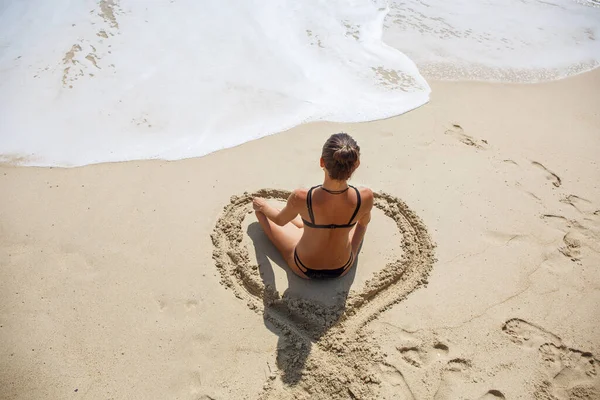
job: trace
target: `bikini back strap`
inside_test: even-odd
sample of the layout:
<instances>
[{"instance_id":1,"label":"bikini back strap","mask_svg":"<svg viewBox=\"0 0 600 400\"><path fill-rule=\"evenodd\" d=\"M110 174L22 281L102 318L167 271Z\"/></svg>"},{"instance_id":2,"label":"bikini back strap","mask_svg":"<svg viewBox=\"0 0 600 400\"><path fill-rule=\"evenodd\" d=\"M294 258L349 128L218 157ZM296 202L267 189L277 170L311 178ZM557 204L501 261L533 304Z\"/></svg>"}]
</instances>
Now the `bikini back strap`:
<instances>
[{"instance_id":1,"label":"bikini back strap","mask_svg":"<svg viewBox=\"0 0 600 400\"><path fill-rule=\"evenodd\" d=\"M348 225L352 223L353 220L356 216L361 206L361 197L359 191L356 187L352 186L351 187L355 190L357 197L357 205L355 210L348 223Z\"/></svg>"},{"instance_id":2,"label":"bikini back strap","mask_svg":"<svg viewBox=\"0 0 600 400\"><path fill-rule=\"evenodd\" d=\"M315 220L312 205L312 193L315 188L319 186L315 186L311 188L310 188L307 195L307 207L310 219L311 219L312 224L315 224Z\"/></svg>"}]
</instances>

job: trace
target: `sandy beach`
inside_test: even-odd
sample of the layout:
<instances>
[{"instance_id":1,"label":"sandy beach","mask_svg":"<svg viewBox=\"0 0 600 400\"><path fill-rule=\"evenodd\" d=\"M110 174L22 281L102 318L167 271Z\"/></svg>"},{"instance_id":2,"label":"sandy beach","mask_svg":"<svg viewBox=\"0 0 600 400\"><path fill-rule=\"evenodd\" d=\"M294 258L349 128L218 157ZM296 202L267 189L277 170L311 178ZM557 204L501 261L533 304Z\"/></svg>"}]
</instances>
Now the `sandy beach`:
<instances>
[{"instance_id":1,"label":"sandy beach","mask_svg":"<svg viewBox=\"0 0 600 400\"><path fill-rule=\"evenodd\" d=\"M0 171L0 399L387 399L441 400L476 399L600 399L600 98L600 70L558 81L528 85L467 82L431 82L431 102L397 118L355 124L313 123L199 158L170 162L155 160L91 165L77 168L39 168L2 164ZM361 165L351 182L377 191L376 207L355 271L333 282L306 282L292 275L260 229L248 201L253 192L277 202L291 189L319 184L323 176L318 164L321 146L330 133L349 132L362 147Z\"/></svg>"}]
</instances>

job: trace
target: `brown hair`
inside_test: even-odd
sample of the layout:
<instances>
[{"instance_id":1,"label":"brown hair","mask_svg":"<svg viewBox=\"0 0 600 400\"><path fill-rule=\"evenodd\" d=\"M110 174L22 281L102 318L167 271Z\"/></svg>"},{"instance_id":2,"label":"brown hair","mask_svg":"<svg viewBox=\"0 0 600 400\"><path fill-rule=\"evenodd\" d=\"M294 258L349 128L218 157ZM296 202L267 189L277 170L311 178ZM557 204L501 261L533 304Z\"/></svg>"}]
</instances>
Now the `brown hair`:
<instances>
[{"instance_id":1,"label":"brown hair","mask_svg":"<svg viewBox=\"0 0 600 400\"><path fill-rule=\"evenodd\" d=\"M324 161L326 169L332 179L337 180L348 180L356 168L360 155L360 148L355 140L349 135L345 133L337 133L330 136L323 146L322 153L322 157Z\"/></svg>"}]
</instances>

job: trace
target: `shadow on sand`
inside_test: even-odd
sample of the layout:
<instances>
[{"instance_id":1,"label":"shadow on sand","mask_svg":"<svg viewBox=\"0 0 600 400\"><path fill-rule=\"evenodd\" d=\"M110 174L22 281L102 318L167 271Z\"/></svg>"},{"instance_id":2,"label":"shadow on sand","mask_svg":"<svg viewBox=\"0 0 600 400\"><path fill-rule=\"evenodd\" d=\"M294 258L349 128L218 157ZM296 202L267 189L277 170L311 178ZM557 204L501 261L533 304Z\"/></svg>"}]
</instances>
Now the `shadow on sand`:
<instances>
[{"instance_id":1,"label":"shadow on sand","mask_svg":"<svg viewBox=\"0 0 600 400\"><path fill-rule=\"evenodd\" d=\"M276 285L275 273L272 262L284 270L287 276L288 287L281 296L282 301L286 305L280 309L275 305L265 303L263 318L266 327L273 332L278 335L277 358L277 366L283 373L282 379L286 384L295 385L302 377L306 360L310 353L311 346L321 338L338 320L344 312L349 291L355 277L358 255L351 270L344 277L328 280L306 280L299 277L292 272L283 258L265 234L258 221L248 225L247 232L253 242L260 275L265 286L277 290ZM308 335L303 338L294 337L289 330L280 329L271 322L268 314L273 312L285 314L288 321Z\"/></svg>"}]
</instances>

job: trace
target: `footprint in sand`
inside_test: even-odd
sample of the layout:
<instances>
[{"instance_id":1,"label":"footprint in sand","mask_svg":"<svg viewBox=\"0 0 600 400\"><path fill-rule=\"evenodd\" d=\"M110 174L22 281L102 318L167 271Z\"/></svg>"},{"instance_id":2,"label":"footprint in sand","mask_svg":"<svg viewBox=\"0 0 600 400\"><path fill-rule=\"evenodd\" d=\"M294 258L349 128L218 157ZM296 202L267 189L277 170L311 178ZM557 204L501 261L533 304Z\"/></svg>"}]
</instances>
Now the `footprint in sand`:
<instances>
[{"instance_id":1,"label":"footprint in sand","mask_svg":"<svg viewBox=\"0 0 600 400\"><path fill-rule=\"evenodd\" d=\"M404 361L414 367L419 368L429 365L433 361L441 358L447 356L449 349L447 345L438 342L428 349L425 345L421 347L417 346L400 346L396 348Z\"/></svg>"},{"instance_id":2,"label":"footprint in sand","mask_svg":"<svg viewBox=\"0 0 600 400\"><path fill-rule=\"evenodd\" d=\"M532 165L542 170L546 173L546 179L552 182L552 184L556 187L560 187L562 183L561 179L558 175L551 171L542 164L536 161L532 161Z\"/></svg>"},{"instance_id":3,"label":"footprint in sand","mask_svg":"<svg viewBox=\"0 0 600 400\"><path fill-rule=\"evenodd\" d=\"M581 197L573 195L569 195L560 201L571 205L584 216L578 220L567 218L561 215L551 214L544 214L540 217L545 221L554 225L565 233L562 239L564 244L558 247L558 251L572 261L577 262L582 261L582 248L588 248L595 252L600 252L600 223L594 211L594 205Z\"/></svg>"},{"instance_id":4,"label":"footprint in sand","mask_svg":"<svg viewBox=\"0 0 600 400\"><path fill-rule=\"evenodd\" d=\"M420 386L419 382L425 380L439 380L443 370L447 366L450 350L446 343L435 335L427 334L423 336L417 336L399 327L385 323L379 325L378 330L384 339L380 340L385 357L385 364L380 367L388 373L380 373L382 392L378 398L393 399L414 399L419 398L424 394L412 391L411 384ZM410 381L405 381L405 374L410 375Z\"/></svg>"},{"instance_id":5,"label":"footprint in sand","mask_svg":"<svg viewBox=\"0 0 600 400\"><path fill-rule=\"evenodd\" d=\"M549 188L553 190L562 186L562 180L559 175L549 169L540 162L527 160L528 161L518 163L512 159L502 159L503 164L519 168L519 177L515 180L514 185L522 191L541 203L547 200L547 196L551 193L546 190ZM544 181L540 181L540 177L550 182L552 186L545 185ZM527 168L526 163L530 163L531 168Z\"/></svg>"},{"instance_id":6,"label":"footprint in sand","mask_svg":"<svg viewBox=\"0 0 600 400\"><path fill-rule=\"evenodd\" d=\"M591 201L582 197L572 194L570 194L560 199L560 202L571 206L585 216L595 218L591 216L596 216L600 214L600 212Z\"/></svg>"},{"instance_id":7,"label":"footprint in sand","mask_svg":"<svg viewBox=\"0 0 600 400\"><path fill-rule=\"evenodd\" d=\"M424 363L423 357L423 353L418 347L413 346L409 347L401 347L397 348L397 349L401 355L403 360L409 364L413 366L418 368L422 367Z\"/></svg>"},{"instance_id":8,"label":"footprint in sand","mask_svg":"<svg viewBox=\"0 0 600 400\"><path fill-rule=\"evenodd\" d=\"M485 149L488 144L487 140L480 140L476 139L469 135L465 134L463 128L457 124L453 124L452 127L446 130L444 134L452 136L464 144L479 149Z\"/></svg>"},{"instance_id":9,"label":"footprint in sand","mask_svg":"<svg viewBox=\"0 0 600 400\"><path fill-rule=\"evenodd\" d=\"M473 378L471 375L472 365L470 360L460 358L456 358L447 362L441 373L441 382L433 398L435 400L450 400L473 399L469 396L465 396L465 389L468 384L473 382ZM505 399L504 394L498 390L492 389L487 391L484 395L478 398L478 400L496 400Z\"/></svg>"},{"instance_id":10,"label":"footprint in sand","mask_svg":"<svg viewBox=\"0 0 600 400\"><path fill-rule=\"evenodd\" d=\"M472 394L468 394L468 386L477 381L473 375L473 367L470 360L462 358L455 358L448 361L443 367L440 372L440 382L438 388L433 396L433 400L462 400L473 399ZM481 400L494 400L505 399L504 394L500 391L495 389L491 389L476 399Z\"/></svg>"},{"instance_id":11,"label":"footprint in sand","mask_svg":"<svg viewBox=\"0 0 600 400\"><path fill-rule=\"evenodd\" d=\"M470 380L469 370L471 369L471 362L468 360L460 358L456 358L447 362L447 363L442 372L442 377L440 385L434 395L434 400L455 400L462 399L461 393L463 393L465 384Z\"/></svg>"},{"instance_id":12,"label":"footprint in sand","mask_svg":"<svg viewBox=\"0 0 600 400\"><path fill-rule=\"evenodd\" d=\"M571 231L564 235L563 240L565 245L558 248L559 252L571 260L575 262L580 261L580 254L581 242L579 238L577 238L577 233Z\"/></svg>"},{"instance_id":13,"label":"footprint in sand","mask_svg":"<svg viewBox=\"0 0 600 400\"><path fill-rule=\"evenodd\" d=\"M380 389L377 398L383 400L401 399L404 400L415 400L415 397L406 382L400 370L392 365L386 364L381 364L379 367L380 371L379 375L381 379Z\"/></svg>"},{"instance_id":14,"label":"footprint in sand","mask_svg":"<svg viewBox=\"0 0 600 400\"><path fill-rule=\"evenodd\" d=\"M578 350L565 346L558 336L540 327L521 319L514 318L506 322L502 328L503 332L508 335L513 342L527 349L536 351L539 357L540 371L544 377L535 384L535 398L553 400L589 400L600 399L600 378L598 371L599 360L595 358L592 353Z\"/></svg>"},{"instance_id":15,"label":"footprint in sand","mask_svg":"<svg viewBox=\"0 0 600 400\"><path fill-rule=\"evenodd\" d=\"M481 400L496 400L505 399L505 397L503 393L497 390L490 390L485 394L478 399Z\"/></svg>"},{"instance_id":16,"label":"footprint in sand","mask_svg":"<svg viewBox=\"0 0 600 400\"><path fill-rule=\"evenodd\" d=\"M437 335L429 334L417 336L400 327L386 323L380 323L378 327L379 334L382 338L381 342L382 350L386 355L386 360L390 363L402 368L419 369L427 369L434 364L438 364L439 367L448 360L449 346L440 338Z\"/></svg>"},{"instance_id":17,"label":"footprint in sand","mask_svg":"<svg viewBox=\"0 0 600 400\"><path fill-rule=\"evenodd\" d=\"M522 346L538 349L542 344L547 343L560 344L561 340L559 337L544 329L519 318L514 318L505 322L502 328L502 331L509 336L512 341Z\"/></svg>"}]
</instances>

